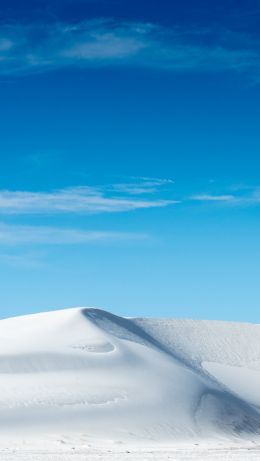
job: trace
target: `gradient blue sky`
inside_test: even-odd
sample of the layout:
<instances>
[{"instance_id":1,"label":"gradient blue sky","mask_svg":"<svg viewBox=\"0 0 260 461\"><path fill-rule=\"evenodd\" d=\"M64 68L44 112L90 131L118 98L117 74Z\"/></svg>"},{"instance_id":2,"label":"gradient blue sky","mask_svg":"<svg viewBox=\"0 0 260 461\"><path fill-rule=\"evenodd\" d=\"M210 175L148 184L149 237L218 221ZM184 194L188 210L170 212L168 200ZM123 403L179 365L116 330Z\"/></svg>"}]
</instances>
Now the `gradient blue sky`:
<instances>
[{"instance_id":1,"label":"gradient blue sky","mask_svg":"<svg viewBox=\"0 0 260 461\"><path fill-rule=\"evenodd\" d=\"M260 322L260 249L259 238L260 192L259 170L260 164L260 34L259 30L260 0L181 1L99 0L28 1L2 0L0 8L0 214L0 317L73 306L97 306L121 315L186 317Z\"/></svg>"}]
</instances>

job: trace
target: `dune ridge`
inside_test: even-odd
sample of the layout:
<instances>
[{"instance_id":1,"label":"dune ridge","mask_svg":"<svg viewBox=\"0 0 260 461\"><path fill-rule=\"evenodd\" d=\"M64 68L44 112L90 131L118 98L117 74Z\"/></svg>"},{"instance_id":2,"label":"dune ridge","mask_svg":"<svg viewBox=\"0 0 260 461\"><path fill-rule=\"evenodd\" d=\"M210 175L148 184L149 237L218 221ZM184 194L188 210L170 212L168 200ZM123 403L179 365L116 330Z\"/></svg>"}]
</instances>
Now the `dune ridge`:
<instances>
[{"instance_id":1,"label":"dune ridge","mask_svg":"<svg viewBox=\"0 0 260 461\"><path fill-rule=\"evenodd\" d=\"M83 433L100 440L167 442L179 442L185 440L258 440L260 433L260 346L260 325L243 324L227 322L137 318L123 318L102 310L93 308L75 308L0 320L0 422L1 432L52 431L67 433Z\"/></svg>"}]
</instances>

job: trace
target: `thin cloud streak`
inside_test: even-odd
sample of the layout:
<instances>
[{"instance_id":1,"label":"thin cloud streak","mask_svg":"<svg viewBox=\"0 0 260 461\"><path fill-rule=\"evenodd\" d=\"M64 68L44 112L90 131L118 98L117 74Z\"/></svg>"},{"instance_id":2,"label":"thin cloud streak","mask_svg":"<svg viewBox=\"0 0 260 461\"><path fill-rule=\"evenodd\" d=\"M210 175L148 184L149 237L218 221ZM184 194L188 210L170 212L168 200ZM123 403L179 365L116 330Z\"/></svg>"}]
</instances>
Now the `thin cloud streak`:
<instances>
[{"instance_id":1,"label":"thin cloud streak","mask_svg":"<svg viewBox=\"0 0 260 461\"><path fill-rule=\"evenodd\" d=\"M106 189L111 191L116 192L132 195L154 194L160 191L170 188L174 185L174 181L170 179L156 178L143 177L139 178L132 178L132 182L120 183L112 184L111 186L107 186Z\"/></svg>"},{"instance_id":2,"label":"thin cloud streak","mask_svg":"<svg viewBox=\"0 0 260 461\"><path fill-rule=\"evenodd\" d=\"M146 234L125 232L99 231L94 231L79 229L37 226L9 225L2 223L0 226L0 245L73 245L104 242L131 240L141 240L149 238Z\"/></svg>"},{"instance_id":3,"label":"thin cloud streak","mask_svg":"<svg viewBox=\"0 0 260 461\"><path fill-rule=\"evenodd\" d=\"M32 214L55 213L110 213L132 211L132 210L163 207L173 204L178 202L172 200L154 199L149 197L148 199L144 200L134 197L129 198L127 195L120 195L108 196L102 188L88 187L76 187L47 192L14 191L6 190L0 191L0 210L2 214Z\"/></svg>"},{"instance_id":4,"label":"thin cloud streak","mask_svg":"<svg viewBox=\"0 0 260 461\"><path fill-rule=\"evenodd\" d=\"M231 195L216 195L204 194L200 194L202 195L197 195L191 196L191 200L196 201L208 201L219 202L217 201L224 202L228 202L236 200L235 196Z\"/></svg>"},{"instance_id":5,"label":"thin cloud streak","mask_svg":"<svg viewBox=\"0 0 260 461\"><path fill-rule=\"evenodd\" d=\"M197 71L201 72L216 71L249 71L255 76L259 76L260 68L260 44L249 37L221 30L215 31L196 29L186 30L180 27L168 28L149 23L117 22L112 19L98 19L84 21L77 24L66 24L62 23L15 25L1 25L0 32L0 74L16 75L69 67L118 66L129 66L158 68L173 71Z\"/></svg>"},{"instance_id":6,"label":"thin cloud streak","mask_svg":"<svg viewBox=\"0 0 260 461\"><path fill-rule=\"evenodd\" d=\"M238 207L239 206L243 207L250 206L257 206L260 202L260 187L256 186L237 186L235 187L233 186L228 188L229 191L235 191L235 194L219 193L221 194L208 194L210 193L192 195L189 200L197 202L222 202L223 204L230 205Z\"/></svg>"},{"instance_id":7,"label":"thin cloud streak","mask_svg":"<svg viewBox=\"0 0 260 461\"><path fill-rule=\"evenodd\" d=\"M36 269L43 268L47 266L47 261L46 263L45 257L42 253L28 252L29 253L18 254L0 253L0 264L6 266L13 268L20 269Z\"/></svg>"}]
</instances>

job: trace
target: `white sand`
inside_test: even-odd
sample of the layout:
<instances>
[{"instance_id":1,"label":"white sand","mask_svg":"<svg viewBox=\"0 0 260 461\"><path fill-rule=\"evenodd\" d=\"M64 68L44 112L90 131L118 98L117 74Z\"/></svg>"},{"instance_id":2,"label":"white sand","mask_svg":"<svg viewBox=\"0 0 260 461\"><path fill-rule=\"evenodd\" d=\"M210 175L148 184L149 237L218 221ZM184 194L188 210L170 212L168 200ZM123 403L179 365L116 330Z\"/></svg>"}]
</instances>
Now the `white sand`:
<instances>
[{"instance_id":1,"label":"white sand","mask_svg":"<svg viewBox=\"0 0 260 461\"><path fill-rule=\"evenodd\" d=\"M189 459L260 459L260 412L260 325L184 320L125 319L100 310L78 308L14 318L0 321L0 460L72 460Z\"/></svg>"}]
</instances>

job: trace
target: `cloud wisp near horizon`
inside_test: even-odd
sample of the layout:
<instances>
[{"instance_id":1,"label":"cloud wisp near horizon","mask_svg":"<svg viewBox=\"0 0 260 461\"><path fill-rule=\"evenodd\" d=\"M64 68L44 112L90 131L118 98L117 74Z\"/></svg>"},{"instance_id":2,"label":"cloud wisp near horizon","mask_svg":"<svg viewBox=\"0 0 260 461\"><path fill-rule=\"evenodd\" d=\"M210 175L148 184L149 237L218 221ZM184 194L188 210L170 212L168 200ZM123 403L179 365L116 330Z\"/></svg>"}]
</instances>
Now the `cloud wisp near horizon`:
<instances>
[{"instance_id":1,"label":"cloud wisp near horizon","mask_svg":"<svg viewBox=\"0 0 260 461\"><path fill-rule=\"evenodd\" d=\"M220 202L224 205L245 206L256 205L260 204L260 186L242 186L236 187L228 186L224 191L224 193L214 193L208 192L195 194L190 196L190 200L196 202L212 202L213 205L215 201L216 202Z\"/></svg>"},{"instance_id":2,"label":"cloud wisp near horizon","mask_svg":"<svg viewBox=\"0 0 260 461\"><path fill-rule=\"evenodd\" d=\"M0 209L2 216L6 215L17 216L42 214L47 215L72 214L77 215L86 214L91 215L101 213L115 213L154 208L165 207L178 202L173 200L159 198L161 192L170 190L174 183L171 179L149 178L137 178L133 177L127 182L105 184L98 186L88 186L68 187L63 189L51 191L22 191L0 190ZM144 241L151 237L146 233L137 231L119 230L91 230L81 223L73 227L68 220L59 226L26 224L22 220L12 224L4 222L0 223L0 248L19 246L23 247L56 245L60 246L67 245L85 245L103 243L116 243L131 241ZM20 255L0 253L1 262L14 266L17 262L20 267L22 258ZM37 264L37 257L33 256L33 264ZM24 260L27 261L27 255Z\"/></svg>"},{"instance_id":3,"label":"cloud wisp near horizon","mask_svg":"<svg viewBox=\"0 0 260 461\"><path fill-rule=\"evenodd\" d=\"M224 205L248 206L260 204L260 188L256 186L244 186L236 187L219 185L212 190L206 183L203 190L200 186L200 192L188 194L184 191L180 192L174 181L170 179L143 177L145 178L129 178L128 182L113 183L94 186L89 185L68 187L61 189L43 191L9 190L0 190L0 210L2 215L53 214L82 214L119 213L156 208L162 208L174 205L180 205L188 202L201 203L206 202L214 204L218 202Z\"/></svg>"},{"instance_id":4,"label":"cloud wisp near horizon","mask_svg":"<svg viewBox=\"0 0 260 461\"><path fill-rule=\"evenodd\" d=\"M3 215L50 214L68 213L77 214L119 213L152 208L162 208L188 202L213 202L222 202L222 204L247 205L260 203L260 186L245 186L219 185L212 190L205 182L204 188L200 186L200 191L189 195L185 191L179 192L175 182L171 179L142 177L143 178L131 178L127 181L92 186L88 185L73 186L60 189L41 191L0 189L0 210Z\"/></svg>"},{"instance_id":5,"label":"cloud wisp near horizon","mask_svg":"<svg viewBox=\"0 0 260 461\"><path fill-rule=\"evenodd\" d=\"M192 72L213 72L224 71L249 72L255 76L259 76L260 68L260 43L248 35L236 33L228 29L213 29L177 26L168 27L148 22L117 21L111 18L96 18L74 23L55 22L42 25L39 21L24 24L14 23L10 24L6 23L0 26L0 74L13 75L26 74L32 72L42 72L58 69L72 67L82 68L87 67L119 66L129 66L145 68L157 68L171 71Z\"/></svg>"},{"instance_id":6,"label":"cloud wisp near horizon","mask_svg":"<svg viewBox=\"0 0 260 461\"><path fill-rule=\"evenodd\" d=\"M177 200L160 198L155 194L165 185L172 185L172 181L168 180L151 179L145 178L138 182L123 183L100 186L86 186L70 187L58 190L44 192L40 191L24 191L0 190L0 209L3 214L60 213L108 213L125 212L133 210L142 209L164 207L177 203ZM140 198L141 195L145 195L145 198Z\"/></svg>"},{"instance_id":7,"label":"cloud wisp near horizon","mask_svg":"<svg viewBox=\"0 0 260 461\"><path fill-rule=\"evenodd\" d=\"M16 245L64 245L85 244L99 242L105 242L129 240L143 240L149 237L143 233L131 232L97 231L83 229L81 228L70 228L46 226L20 225L13 225L2 223L0 223L0 245L7 245L11 246Z\"/></svg>"}]
</instances>

